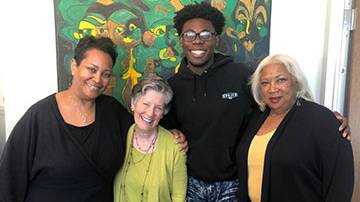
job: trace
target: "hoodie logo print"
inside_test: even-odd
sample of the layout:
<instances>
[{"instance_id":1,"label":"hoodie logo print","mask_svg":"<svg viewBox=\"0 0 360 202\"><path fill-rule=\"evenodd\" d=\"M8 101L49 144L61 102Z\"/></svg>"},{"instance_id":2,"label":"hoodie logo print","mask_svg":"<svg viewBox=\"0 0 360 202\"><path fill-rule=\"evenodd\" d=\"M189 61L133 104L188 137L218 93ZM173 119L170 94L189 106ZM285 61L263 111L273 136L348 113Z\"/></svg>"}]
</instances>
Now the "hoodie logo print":
<instances>
[{"instance_id":1,"label":"hoodie logo print","mask_svg":"<svg viewBox=\"0 0 360 202\"><path fill-rule=\"evenodd\" d=\"M226 92L228 93L223 93L222 95L222 99L226 99L231 100L237 97L238 97L238 93L236 92Z\"/></svg>"}]
</instances>

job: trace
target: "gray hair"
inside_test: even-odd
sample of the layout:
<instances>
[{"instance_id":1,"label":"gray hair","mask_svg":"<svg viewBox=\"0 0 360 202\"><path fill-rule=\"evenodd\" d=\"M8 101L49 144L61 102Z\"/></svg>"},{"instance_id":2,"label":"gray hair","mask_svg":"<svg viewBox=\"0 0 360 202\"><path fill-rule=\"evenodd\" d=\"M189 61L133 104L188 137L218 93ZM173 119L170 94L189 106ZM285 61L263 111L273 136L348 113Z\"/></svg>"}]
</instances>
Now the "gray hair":
<instances>
[{"instance_id":1,"label":"gray hair","mask_svg":"<svg viewBox=\"0 0 360 202\"><path fill-rule=\"evenodd\" d=\"M173 96L173 92L167 81L163 78L155 73L150 73L143 79L133 87L131 94L131 104L135 104L139 98L145 95L148 90L153 90L157 92L162 94L164 98L164 115L168 113L170 107L169 103L171 102Z\"/></svg>"},{"instance_id":2,"label":"gray hair","mask_svg":"<svg viewBox=\"0 0 360 202\"><path fill-rule=\"evenodd\" d=\"M296 60L287 55L281 54L277 54L268 56L262 60L251 77L250 83L251 87L251 91L256 102L258 104L261 111L265 111L266 105L263 100L263 98L260 87L260 80L261 74L263 69L269 65L275 64L279 64L286 68L286 69L296 80L296 98L301 98L312 101L313 97L311 92L308 86L307 80L304 74L301 70Z\"/></svg>"}]
</instances>

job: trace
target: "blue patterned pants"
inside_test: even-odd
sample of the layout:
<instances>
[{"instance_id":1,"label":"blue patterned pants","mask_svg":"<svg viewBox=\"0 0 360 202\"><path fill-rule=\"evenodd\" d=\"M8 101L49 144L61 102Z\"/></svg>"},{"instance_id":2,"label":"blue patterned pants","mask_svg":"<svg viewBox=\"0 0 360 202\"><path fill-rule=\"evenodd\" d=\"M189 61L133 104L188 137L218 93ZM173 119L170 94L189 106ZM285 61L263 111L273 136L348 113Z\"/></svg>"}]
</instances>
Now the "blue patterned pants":
<instances>
[{"instance_id":1,"label":"blue patterned pants","mask_svg":"<svg viewBox=\"0 0 360 202\"><path fill-rule=\"evenodd\" d=\"M201 180L196 179L190 176L189 175L188 182L186 201L189 202L238 202L237 195L239 184L238 180L232 181L225 181L213 182L209 183Z\"/></svg>"}]
</instances>

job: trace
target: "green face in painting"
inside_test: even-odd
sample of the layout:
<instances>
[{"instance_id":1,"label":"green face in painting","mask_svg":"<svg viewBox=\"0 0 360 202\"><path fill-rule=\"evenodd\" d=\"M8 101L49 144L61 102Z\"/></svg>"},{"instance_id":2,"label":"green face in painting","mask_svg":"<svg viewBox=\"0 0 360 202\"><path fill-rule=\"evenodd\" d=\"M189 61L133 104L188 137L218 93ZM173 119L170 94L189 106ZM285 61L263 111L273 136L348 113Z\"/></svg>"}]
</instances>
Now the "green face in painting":
<instances>
[{"instance_id":1,"label":"green face in painting","mask_svg":"<svg viewBox=\"0 0 360 202\"><path fill-rule=\"evenodd\" d=\"M171 20L167 19L161 19L154 22L147 26L147 31L145 31L142 38L143 42L142 44L134 48L134 55L141 56L136 58L136 70L146 73L155 72L155 71L165 77L168 77L175 73L175 68L180 62L181 58L181 50L180 46L178 42L178 38L176 30L171 24Z\"/></svg>"},{"instance_id":2,"label":"green face in painting","mask_svg":"<svg viewBox=\"0 0 360 202\"><path fill-rule=\"evenodd\" d=\"M233 18L237 23L236 27L227 28L226 32L228 36L238 39L246 50L249 52L253 50L255 43L260 40L264 37L268 35L267 22L268 24L268 14L264 0L240 0L236 8L233 13Z\"/></svg>"},{"instance_id":3,"label":"green face in painting","mask_svg":"<svg viewBox=\"0 0 360 202\"><path fill-rule=\"evenodd\" d=\"M165 20L161 20L156 22L154 22L156 23L152 26L151 31L156 37L153 46L157 49L158 53L158 57L160 61L162 67L174 67L179 61L180 53L179 55L180 47L178 42L178 38L176 30L171 24Z\"/></svg>"},{"instance_id":4,"label":"green face in painting","mask_svg":"<svg viewBox=\"0 0 360 202\"><path fill-rule=\"evenodd\" d=\"M83 18L79 23L78 27L78 31L74 32L73 36L74 36L75 39L79 39L84 37L87 36L107 36L106 19L100 14L95 13L91 13Z\"/></svg>"},{"instance_id":5,"label":"green face in painting","mask_svg":"<svg viewBox=\"0 0 360 202\"><path fill-rule=\"evenodd\" d=\"M143 48L137 47L135 55L141 55L141 57L137 57L137 69L143 69L144 74L151 72L156 72L167 78L175 73L175 68L180 62L181 50L178 37L176 30L173 26L173 18L178 7L183 7L180 1L147 0L143 0L149 7L149 12L144 13L145 23L145 31L142 36Z\"/></svg>"},{"instance_id":6,"label":"green face in painting","mask_svg":"<svg viewBox=\"0 0 360 202\"><path fill-rule=\"evenodd\" d=\"M109 33L109 37L113 40L115 44L122 46L126 48L131 48L137 45L141 40L142 33L140 20L138 16L127 10L123 9L119 9L110 16L108 22Z\"/></svg>"}]
</instances>

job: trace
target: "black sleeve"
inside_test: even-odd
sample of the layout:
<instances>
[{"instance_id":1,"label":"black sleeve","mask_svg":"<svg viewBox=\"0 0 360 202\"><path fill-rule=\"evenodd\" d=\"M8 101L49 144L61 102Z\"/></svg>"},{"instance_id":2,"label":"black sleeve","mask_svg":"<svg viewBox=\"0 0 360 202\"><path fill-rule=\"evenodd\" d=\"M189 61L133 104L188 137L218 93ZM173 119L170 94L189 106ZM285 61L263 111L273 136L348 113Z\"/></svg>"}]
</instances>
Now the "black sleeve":
<instances>
[{"instance_id":1,"label":"black sleeve","mask_svg":"<svg viewBox=\"0 0 360 202\"><path fill-rule=\"evenodd\" d=\"M17 202L24 201L27 191L29 182L31 178L31 174L32 162L34 154L36 143L36 139L35 134L37 130L37 123L36 119L30 109L19 121L16 125L12 131L4 149L0 162L0 202Z\"/></svg>"},{"instance_id":2,"label":"black sleeve","mask_svg":"<svg viewBox=\"0 0 360 202\"><path fill-rule=\"evenodd\" d=\"M354 182L354 166L352 148L351 150L350 142L343 138L339 135L341 139L336 147L337 152L336 157L336 161L334 165L332 178L328 179L324 185L328 190L326 197L327 202L349 201L350 202L352 197Z\"/></svg>"},{"instance_id":3,"label":"black sleeve","mask_svg":"<svg viewBox=\"0 0 360 202\"><path fill-rule=\"evenodd\" d=\"M176 83L175 81L176 79L172 77L173 78L168 79L168 82L169 84L173 90L174 94L172 100L169 105L169 110L167 114L160 120L160 125L168 130L175 129L180 129L178 123L177 119L176 106L175 102L176 98L175 83Z\"/></svg>"},{"instance_id":4,"label":"black sleeve","mask_svg":"<svg viewBox=\"0 0 360 202\"><path fill-rule=\"evenodd\" d=\"M321 172L323 183L323 188L325 196L325 201L330 202L337 202L341 201L345 202L350 201L352 196L354 183L354 166L352 148L350 142L343 138L338 130L339 123L336 119L332 112L328 111L324 115L315 117L313 117L322 121L314 130L317 134L313 134L318 137L317 142L320 153L321 163Z\"/></svg>"},{"instance_id":5,"label":"black sleeve","mask_svg":"<svg viewBox=\"0 0 360 202\"><path fill-rule=\"evenodd\" d=\"M243 65L244 77L244 82L245 82L243 86L244 86L244 92L246 92L248 97L248 101L250 104L249 111L248 109L247 115L249 116L258 106L253 97L251 90L250 80L253 73L254 73L254 69L251 68L247 65Z\"/></svg>"},{"instance_id":6,"label":"black sleeve","mask_svg":"<svg viewBox=\"0 0 360 202\"><path fill-rule=\"evenodd\" d=\"M114 106L115 107L110 110L115 110L117 115L117 120L119 120L120 127L121 131L121 135L122 135L121 139L126 143L126 138L128 131L128 130L133 123L134 121L133 115L117 100L114 98L112 98L112 106Z\"/></svg>"},{"instance_id":7,"label":"black sleeve","mask_svg":"<svg viewBox=\"0 0 360 202\"><path fill-rule=\"evenodd\" d=\"M175 129L179 129L178 124L177 126L177 121L176 110L174 105L171 105L170 108L169 112L161 119L160 124L160 125L168 130ZM172 103L174 103L173 101Z\"/></svg>"}]
</instances>

